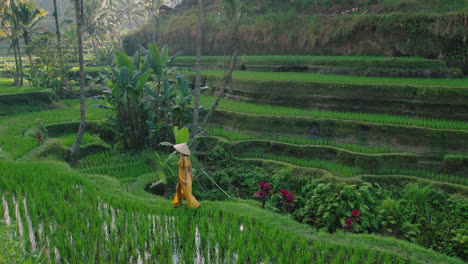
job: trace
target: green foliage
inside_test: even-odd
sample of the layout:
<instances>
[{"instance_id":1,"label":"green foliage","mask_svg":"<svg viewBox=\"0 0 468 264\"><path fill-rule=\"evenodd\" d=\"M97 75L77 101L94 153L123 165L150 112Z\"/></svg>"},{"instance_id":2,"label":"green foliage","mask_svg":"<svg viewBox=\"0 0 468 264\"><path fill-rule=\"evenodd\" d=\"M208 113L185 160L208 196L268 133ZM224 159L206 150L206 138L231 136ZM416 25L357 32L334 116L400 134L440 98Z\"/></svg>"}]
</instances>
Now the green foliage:
<instances>
[{"instance_id":1,"label":"green foliage","mask_svg":"<svg viewBox=\"0 0 468 264\"><path fill-rule=\"evenodd\" d=\"M25 76L33 87L52 88L58 97L64 98L68 91L67 82L68 84L67 75L72 68L72 66L61 63L63 59L57 48L48 37L42 37L33 41L27 48L30 53L35 56L34 60Z\"/></svg>"},{"instance_id":2,"label":"green foliage","mask_svg":"<svg viewBox=\"0 0 468 264\"><path fill-rule=\"evenodd\" d=\"M395 68L406 69L408 70L412 68L429 69L442 69L446 68L445 64L441 61L437 60L431 60L420 57L402 57L391 59L393 58L382 56L312 56L282 55L266 55L262 56L245 56L241 57L239 62L246 66L254 65L275 66L307 66L311 67L316 66L341 67L352 68L358 67L375 68L381 68L390 69ZM225 57L219 56L203 56L201 63L205 66L215 65L219 67L227 63ZM191 56L180 56L174 61L176 64L180 64L192 66L195 65L196 58Z\"/></svg>"},{"instance_id":3,"label":"green foliage","mask_svg":"<svg viewBox=\"0 0 468 264\"><path fill-rule=\"evenodd\" d=\"M34 112L23 113L12 116L6 116L0 117L0 145L2 149L10 153L13 159L19 158L30 151L37 146L37 143L32 136L28 137L23 136L24 131L28 131L31 127L35 126L37 121L40 120L46 125L56 123L77 121L77 113L79 110L79 102L76 100L64 100L60 102L66 107L54 110L46 110ZM106 112L101 109L89 107L87 110L87 120L101 120L106 117ZM88 102L88 107L93 103L103 103L99 101L95 101L93 102Z\"/></svg>"},{"instance_id":4,"label":"green foliage","mask_svg":"<svg viewBox=\"0 0 468 264\"><path fill-rule=\"evenodd\" d=\"M468 260L466 249L467 223L468 215L466 209L468 205L466 198L454 196L450 196L443 192L430 186L421 187L416 184L409 184L403 190L395 192L397 198L387 198L382 201L379 207L379 219L381 219L381 224L382 232L388 234L409 240L452 256L457 256L465 260Z\"/></svg>"},{"instance_id":5,"label":"green foliage","mask_svg":"<svg viewBox=\"0 0 468 264\"><path fill-rule=\"evenodd\" d=\"M334 146L333 147L341 148L356 152L367 153L391 153L392 151L386 148L365 146L364 145L348 144L337 142L330 139L315 139L307 138L291 137L287 137L259 136L251 134L243 133L235 131L222 129L218 127L210 126L205 128L209 135L217 136L225 138L231 141L256 140L265 140L282 142L300 145Z\"/></svg>"},{"instance_id":6,"label":"green foliage","mask_svg":"<svg viewBox=\"0 0 468 264\"><path fill-rule=\"evenodd\" d=\"M321 118L358 121L365 122L370 122L382 124L391 124L407 126L413 126L433 128L444 129L468 130L468 123L464 122L441 119L436 119L416 118L403 116L384 114L345 112L339 112L313 109L304 109L287 107L238 102L226 99L220 102L218 109L257 115L282 116L290 116L312 118ZM201 104L207 108L213 104L215 98L211 96L203 96L201 99Z\"/></svg>"},{"instance_id":7,"label":"green foliage","mask_svg":"<svg viewBox=\"0 0 468 264\"><path fill-rule=\"evenodd\" d=\"M378 204L378 200L382 198L382 192L379 187L368 183L364 183L360 186L350 185L343 183L329 183L317 180L304 186L302 190L304 207L297 210L294 214L297 219L305 223L311 224L317 228L332 232L344 225L344 220L350 216L351 210L355 209L362 212L362 222L353 224L355 232L369 232L376 231L379 225L376 208Z\"/></svg>"},{"instance_id":8,"label":"green foliage","mask_svg":"<svg viewBox=\"0 0 468 264\"><path fill-rule=\"evenodd\" d=\"M114 63L115 57L115 53L116 47L113 45L105 45L107 46L99 47L98 49L96 59L96 64L104 66L111 65Z\"/></svg>"},{"instance_id":9,"label":"green foliage","mask_svg":"<svg viewBox=\"0 0 468 264\"><path fill-rule=\"evenodd\" d=\"M261 54L306 55L310 54L337 55L423 56L433 58L455 47L464 45L467 4L462 0L445 1L435 0L398 0L382 1L362 0L322 1L297 0L293 1L279 1L282 5L267 4L267 1L248 1L259 6L259 11L246 18L246 23L240 27L240 41L246 54L250 55ZM180 12L161 21L161 40L188 55L195 55L195 34L192 34L196 17L195 5L191 5L187 8L181 8ZM227 48L225 43L230 40L231 36L223 25L218 24L218 14L222 12L222 3L213 1L205 4L207 11L204 15L204 30L205 34L204 49L207 55L223 55ZM128 53L134 52L138 47L151 42L151 24L149 23L137 31L131 33L124 38L124 47ZM320 5L324 3L341 2L332 6ZM439 37L445 40L442 42L438 41Z\"/></svg>"},{"instance_id":10,"label":"green foliage","mask_svg":"<svg viewBox=\"0 0 468 264\"><path fill-rule=\"evenodd\" d=\"M198 248L201 255L205 256L209 254L222 262L230 260L236 255L239 261L259 261L281 263L291 261L295 263L326 263L330 260L340 262L356 253L354 249L321 236L312 235L307 228L281 216L257 209L242 202L213 203L207 202L197 211L180 208L176 210L171 209L169 201L157 198L140 198L123 191L108 178L95 176L86 177L51 163L36 163L22 164L11 162L7 163L1 162L0 173L7 176L0 178L0 189L6 199L12 220L27 223L26 218L30 216L33 230L41 229L41 237L34 231L37 247L42 248L47 245L57 250L45 252L44 258L59 262L91 262L104 257L114 263L125 263L145 254L161 263L172 262L175 251L180 262L188 263L196 258ZM368 247L363 244L357 261L368 259L378 262L391 259L403 260L399 253ZM437 260L443 259L453 263L459 263L455 260L428 252ZM19 201L18 205L22 213L17 217L14 213L15 201ZM32 249L32 244L28 241L24 243L26 250ZM123 248L132 248L135 250L120 250ZM84 211L96 213L83 214ZM291 233L289 228L294 228Z\"/></svg>"},{"instance_id":11,"label":"green foliage","mask_svg":"<svg viewBox=\"0 0 468 264\"><path fill-rule=\"evenodd\" d=\"M22 264L31 263L39 263L39 256L33 255L29 257L26 257L22 249L21 243L22 239L15 231L12 225L8 226L4 221L0 221L0 233L2 234L0 237L0 263Z\"/></svg>"},{"instance_id":12,"label":"green foliage","mask_svg":"<svg viewBox=\"0 0 468 264\"><path fill-rule=\"evenodd\" d=\"M352 76L336 75L331 75L315 74L292 72L267 72L245 71L233 71L233 79L269 80L274 81L284 81L307 82L332 83L351 84L357 84L392 85L423 87L432 87L449 88L454 87L462 88L468 86L468 80L463 78L461 79L432 79L410 78L369 77ZM223 71L219 70L203 70L203 75L210 76L222 76Z\"/></svg>"},{"instance_id":13,"label":"green foliage","mask_svg":"<svg viewBox=\"0 0 468 264\"><path fill-rule=\"evenodd\" d=\"M176 144L187 143L188 143L190 135L188 128L184 128L186 127L180 129L176 126L174 126L173 131L175 139Z\"/></svg>"},{"instance_id":14,"label":"green foliage","mask_svg":"<svg viewBox=\"0 0 468 264\"><path fill-rule=\"evenodd\" d=\"M148 50L142 48L131 58L122 52L116 52L116 67L106 69L107 88L105 98L108 105L100 105L99 107L112 110L113 114L109 118L116 133L126 150L148 146L156 146L163 141L172 141L174 136L172 127L177 126L183 126L189 120L187 107L193 95L184 76L168 65L173 59L168 56L168 47L164 46L160 53L154 44L150 44Z\"/></svg>"}]
</instances>

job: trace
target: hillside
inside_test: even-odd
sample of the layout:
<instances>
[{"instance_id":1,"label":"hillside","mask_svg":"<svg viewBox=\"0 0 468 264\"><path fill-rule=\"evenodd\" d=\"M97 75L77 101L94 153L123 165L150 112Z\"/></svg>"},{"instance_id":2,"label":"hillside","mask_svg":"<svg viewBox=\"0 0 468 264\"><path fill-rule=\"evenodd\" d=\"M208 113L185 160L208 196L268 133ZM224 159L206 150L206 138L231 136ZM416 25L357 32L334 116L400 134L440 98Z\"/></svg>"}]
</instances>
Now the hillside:
<instances>
[{"instance_id":1,"label":"hillside","mask_svg":"<svg viewBox=\"0 0 468 264\"><path fill-rule=\"evenodd\" d=\"M466 38L468 26L468 16L466 12L468 5L466 1L437 1L433 0L415 1L348 1L340 4L341 1L315 1L307 0L290 2L279 0L255 1L254 14L245 18L240 27L241 49L243 54L252 55L370 55L393 56L419 56L436 58L440 55L449 55L455 52L467 53L463 48L466 44ZM164 17L161 27L161 35L157 44L168 43L173 51L182 50L185 55L195 55L196 17L195 1L185 1ZM230 53L229 43L230 35L219 22L218 13L222 10L219 1L204 1L203 40L203 55L225 55ZM147 25L124 38L124 49L131 55L139 44L145 46L151 39L151 26Z\"/></svg>"}]
</instances>

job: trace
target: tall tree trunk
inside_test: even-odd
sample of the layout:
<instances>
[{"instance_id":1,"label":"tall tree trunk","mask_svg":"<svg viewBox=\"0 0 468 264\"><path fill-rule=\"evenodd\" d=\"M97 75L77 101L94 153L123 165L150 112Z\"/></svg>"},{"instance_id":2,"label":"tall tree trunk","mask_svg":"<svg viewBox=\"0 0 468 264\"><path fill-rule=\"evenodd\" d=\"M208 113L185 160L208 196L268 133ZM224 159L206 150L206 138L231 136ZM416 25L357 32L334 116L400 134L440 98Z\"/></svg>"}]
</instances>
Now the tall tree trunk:
<instances>
[{"instance_id":1,"label":"tall tree trunk","mask_svg":"<svg viewBox=\"0 0 468 264\"><path fill-rule=\"evenodd\" d=\"M94 36L91 36L92 43L94 52L96 59L98 57L97 50L95 43Z\"/></svg>"},{"instance_id":2,"label":"tall tree trunk","mask_svg":"<svg viewBox=\"0 0 468 264\"><path fill-rule=\"evenodd\" d=\"M156 43L156 24L157 22L155 8L154 1L156 0L151 0L151 4L152 20L152 42L155 43Z\"/></svg>"},{"instance_id":3,"label":"tall tree trunk","mask_svg":"<svg viewBox=\"0 0 468 264\"><path fill-rule=\"evenodd\" d=\"M15 69L16 73L12 75L14 75L14 86L18 86L19 84L19 64L17 52L16 45L14 42L12 44L14 52L15 64Z\"/></svg>"},{"instance_id":4,"label":"tall tree trunk","mask_svg":"<svg viewBox=\"0 0 468 264\"><path fill-rule=\"evenodd\" d=\"M61 36L58 17L57 0L53 0L54 10L53 17L54 15L56 29L57 45L57 51L59 56L60 70L60 74L62 87L58 88L57 89L57 94L61 99L64 96L63 89L67 87L68 85L66 77L63 71L64 67L63 62L63 55L61 45Z\"/></svg>"},{"instance_id":5,"label":"tall tree trunk","mask_svg":"<svg viewBox=\"0 0 468 264\"><path fill-rule=\"evenodd\" d=\"M129 26L129 30L132 31L133 29L132 28L132 24L130 12L127 12Z\"/></svg>"},{"instance_id":6,"label":"tall tree trunk","mask_svg":"<svg viewBox=\"0 0 468 264\"><path fill-rule=\"evenodd\" d=\"M25 31L23 34L23 38L25 42L25 45L28 46L30 45L31 41L31 39L28 33L28 32ZM32 66L33 62L32 56L31 52L27 49L26 48L26 52L29 58L30 65Z\"/></svg>"},{"instance_id":7,"label":"tall tree trunk","mask_svg":"<svg viewBox=\"0 0 468 264\"><path fill-rule=\"evenodd\" d=\"M222 97L223 97L226 87L232 80L232 73L235 67L237 60L239 45L239 40L238 35L239 34L235 33L233 39L233 52L228 70L224 76L222 83L221 89L219 91L216 99L213 105L205 117L202 123L201 127L206 127L207 123L209 119L217 108Z\"/></svg>"},{"instance_id":8,"label":"tall tree trunk","mask_svg":"<svg viewBox=\"0 0 468 264\"><path fill-rule=\"evenodd\" d=\"M20 47L20 43L19 39L16 39L16 45L18 54L19 66L19 72L20 76L19 77L20 81L19 85L22 86L23 86L24 81L22 59Z\"/></svg>"},{"instance_id":9,"label":"tall tree trunk","mask_svg":"<svg viewBox=\"0 0 468 264\"><path fill-rule=\"evenodd\" d=\"M83 48L82 37L82 31L83 15L82 4L83 0L74 0L75 8L76 19L77 35L79 62L80 94L80 123L79 128L76 139L70 150L70 153L72 157L76 155L80 147L85 129L86 123L86 108L85 91L84 68Z\"/></svg>"},{"instance_id":10,"label":"tall tree trunk","mask_svg":"<svg viewBox=\"0 0 468 264\"><path fill-rule=\"evenodd\" d=\"M203 7L202 0L198 0L198 21L197 30L196 53L196 70L195 93L194 111L193 116L193 135L197 135L199 132L199 119L200 97L201 75L201 57L202 35L202 9Z\"/></svg>"}]
</instances>

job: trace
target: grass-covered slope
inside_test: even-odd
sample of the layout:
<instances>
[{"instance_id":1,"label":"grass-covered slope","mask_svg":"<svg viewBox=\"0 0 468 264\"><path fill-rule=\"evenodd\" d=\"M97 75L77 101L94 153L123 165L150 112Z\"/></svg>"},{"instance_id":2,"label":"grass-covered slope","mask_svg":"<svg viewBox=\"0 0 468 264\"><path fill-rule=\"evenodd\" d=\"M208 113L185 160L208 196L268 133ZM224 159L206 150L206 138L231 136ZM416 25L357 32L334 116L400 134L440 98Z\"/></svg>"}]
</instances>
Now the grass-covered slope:
<instances>
[{"instance_id":1,"label":"grass-covered slope","mask_svg":"<svg viewBox=\"0 0 468 264\"><path fill-rule=\"evenodd\" d=\"M442 156L446 154L466 154L466 146L468 141L467 122L457 121L424 119L382 114L352 113L302 109L238 102L225 99L220 102L218 110L209 121L222 127L254 132L260 135L279 137L326 138L343 143L357 144L375 147L389 148L399 152L404 152ZM214 97L207 96L202 98L202 105L209 106L213 105Z\"/></svg>"},{"instance_id":2,"label":"grass-covered slope","mask_svg":"<svg viewBox=\"0 0 468 264\"><path fill-rule=\"evenodd\" d=\"M30 151L38 145L34 138L34 135L37 131L33 128L39 124L48 124L66 122L79 121L79 107L78 100L65 100L60 102L64 104L63 108L52 110L47 110L25 113L9 116L0 117L0 147L5 151L10 153L12 158L16 159L21 157ZM87 108L87 120L100 120L106 117L107 112L91 105L98 103L95 101L88 101Z\"/></svg>"},{"instance_id":3,"label":"grass-covered slope","mask_svg":"<svg viewBox=\"0 0 468 264\"><path fill-rule=\"evenodd\" d=\"M170 209L170 201L155 197L139 197L121 190L119 183L105 176L78 174L62 163L30 163L1 161L0 166L0 194L2 201L1 219L15 227L26 252L40 252L40 259L53 263L78 262L123 263L156 260L162 263L186 263L201 260L217 263L258 262L286 263L292 261L296 263L345 263L460 263L462 262L398 240L366 235L328 235L312 232L308 227L294 222L288 218L264 211L242 202L205 202L200 210Z\"/></svg>"},{"instance_id":4,"label":"grass-covered slope","mask_svg":"<svg viewBox=\"0 0 468 264\"><path fill-rule=\"evenodd\" d=\"M464 76L461 70L456 68L448 68L442 60L431 60L415 57L398 57L400 58L380 57L336 56L242 56L238 58L236 70L268 72L302 72L328 74L367 76L396 77L439 78L459 78ZM207 69L224 69L229 62L230 56L204 56L201 61L202 68ZM174 65L189 67L195 67L196 57L182 56L175 59Z\"/></svg>"},{"instance_id":5,"label":"grass-covered slope","mask_svg":"<svg viewBox=\"0 0 468 264\"><path fill-rule=\"evenodd\" d=\"M410 116L464 120L468 119L468 79L436 79L365 77L300 73L290 72L263 72L237 71L233 74L233 81L226 92L226 97L237 101L264 104L338 111L382 113L404 115ZM213 91L219 89L222 83L223 71L213 70L203 70L205 84ZM194 74L190 74L192 79Z\"/></svg>"},{"instance_id":6,"label":"grass-covered slope","mask_svg":"<svg viewBox=\"0 0 468 264\"><path fill-rule=\"evenodd\" d=\"M368 1L321 1L303 0L299 1L273 0L271 1L252 1L258 8L255 14L245 19L239 29L242 51L248 55L339 55L420 56L436 58L441 54L446 54L464 47L464 30L467 26L466 1L438 1L434 0ZM162 19L161 36L158 41L158 46L167 43L174 51L182 50L185 55L195 55L196 22L197 16L196 5L189 1L175 9L176 11ZM218 14L223 12L219 1L207 1L205 5L204 22L204 31L202 43L204 55L219 55L230 54L230 35L219 21ZM124 40L124 48L131 55L140 45L144 46L151 41L152 26L148 24L126 36Z\"/></svg>"}]
</instances>

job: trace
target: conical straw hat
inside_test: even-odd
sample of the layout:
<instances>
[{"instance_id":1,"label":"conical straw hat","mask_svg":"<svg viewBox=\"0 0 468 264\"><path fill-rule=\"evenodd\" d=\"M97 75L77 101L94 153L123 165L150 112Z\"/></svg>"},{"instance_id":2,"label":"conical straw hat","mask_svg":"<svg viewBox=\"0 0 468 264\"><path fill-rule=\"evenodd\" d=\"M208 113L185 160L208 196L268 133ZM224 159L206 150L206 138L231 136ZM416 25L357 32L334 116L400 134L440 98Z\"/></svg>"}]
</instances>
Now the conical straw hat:
<instances>
[{"instance_id":1,"label":"conical straw hat","mask_svg":"<svg viewBox=\"0 0 468 264\"><path fill-rule=\"evenodd\" d=\"M190 155L190 151L186 143L180 143L182 144L178 144L174 145L174 148L179 152L185 155Z\"/></svg>"}]
</instances>

